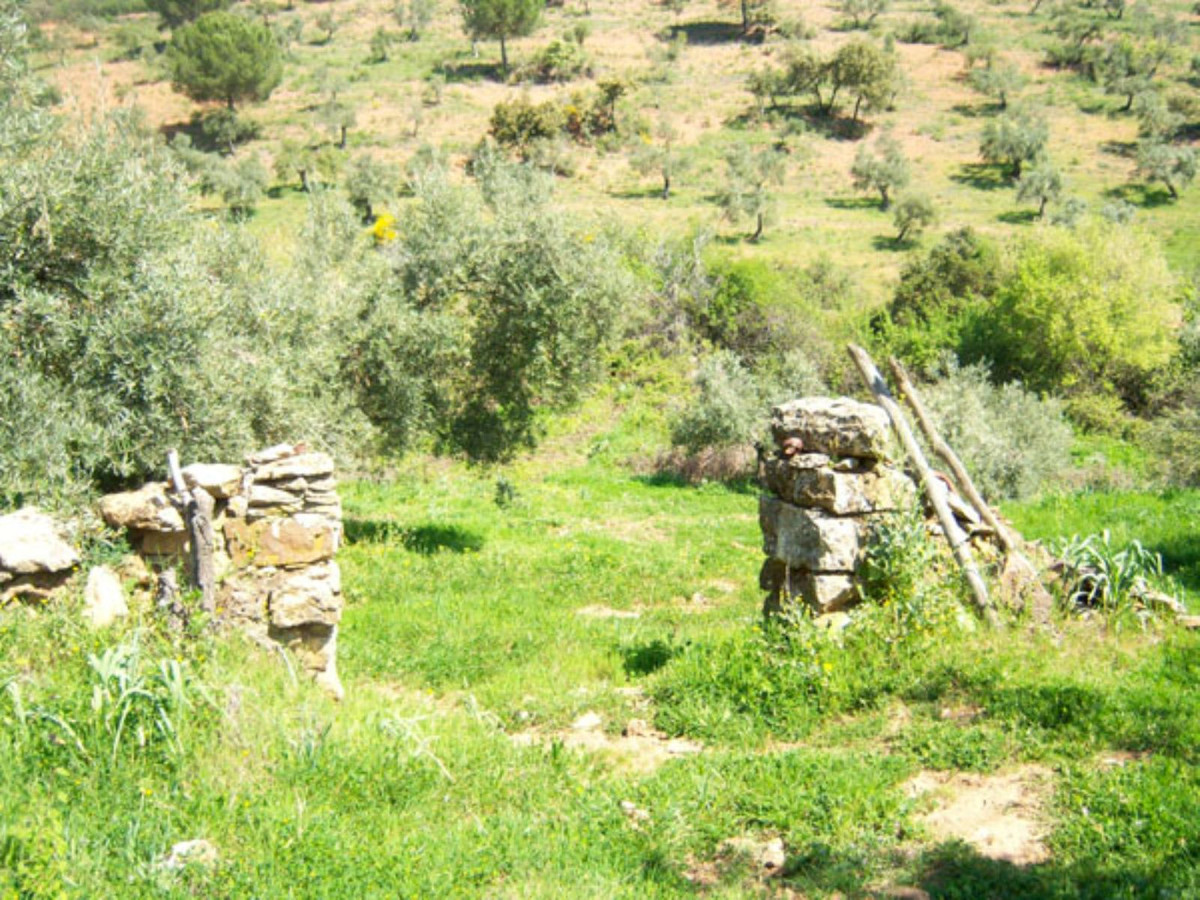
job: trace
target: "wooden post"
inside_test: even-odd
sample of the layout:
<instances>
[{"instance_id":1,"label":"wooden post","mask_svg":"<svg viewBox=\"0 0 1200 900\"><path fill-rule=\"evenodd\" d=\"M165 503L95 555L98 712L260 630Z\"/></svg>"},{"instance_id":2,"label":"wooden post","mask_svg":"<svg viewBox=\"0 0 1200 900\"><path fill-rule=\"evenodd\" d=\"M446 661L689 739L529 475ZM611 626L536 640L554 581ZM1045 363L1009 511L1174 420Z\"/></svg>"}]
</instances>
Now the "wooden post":
<instances>
[{"instance_id":1,"label":"wooden post","mask_svg":"<svg viewBox=\"0 0 1200 900\"><path fill-rule=\"evenodd\" d=\"M978 611L990 625L1000 625L1000 620L990 601L986 585L973 559L966 535L958 525L946 502L945 487L938 482L927 462L922 451L906 421L902 410L892 396L886 383L866 351L851 343L847 348L868 389L887 413L892 425L917 473L927 496L933 505L954 556L966 579Z\"/></svg>"},{"instance_id":2,"label":"wooden post","mask_svg":"<svg viewBox=\"0 0 1200 900\"><path fill-rule=\"evenodd\" d=\"M191 579L194 586L201 591L201 609L211 615L215 610L215 576L214 553L215 540L212 525L214 506L213 498L204 490L188 491L182 476L176 451L172 449L168 453L168 471L173 488L183 503L185 523L188 529L191 549L190 558Z\"/></svg>"},{"instance_id":3,"label":"wooden post","mask_svg":"<svg viewBox=\"0 0 1200 900\"><path fill-rule=\"evenodd\" d=\"M985 522L994 530L1003 552L1008 553L1017 548L1017 542L1000 522L991 508L980 495L964 465L954 452L937 431L927 413L906 371L896 358L890 357L889 366L902 397L913 411L919 426L934 453L950 468L960 491L979 513Z\"/></svg>"}]
</instances>

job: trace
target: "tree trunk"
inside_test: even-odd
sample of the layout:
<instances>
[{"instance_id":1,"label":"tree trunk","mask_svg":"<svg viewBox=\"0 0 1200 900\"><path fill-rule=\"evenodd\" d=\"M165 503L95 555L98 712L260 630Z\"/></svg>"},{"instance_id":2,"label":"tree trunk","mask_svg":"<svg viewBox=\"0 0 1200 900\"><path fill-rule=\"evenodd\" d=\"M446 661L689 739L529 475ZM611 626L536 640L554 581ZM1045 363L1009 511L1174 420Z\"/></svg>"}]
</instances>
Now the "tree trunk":
<instances>
[{"instance_id":1,"label":"tree trunk","mask_svg":"<svg viewBox=\"0 0 1200 900\"><path fill-rule=\"evenodd\" d=\"M756 218L756 231L750 236L749 241L756 244L763 233L764 227L764 213L758 212Z\"/></svg>"},{"instance_id":2,"label":"tree trunk","mask_svg":"<svg viewBox=\"0 0 1200 900\"><path fill-rule=\"evenodd\" d=\"M852 117L852 123L857 123L860 109L862 101L861 95L856 98L856 100Z\"/></svg>"},{"instance_id":3,"label":"tree trunk","mask_svg":"<svg viewBox=\"0 0 1200 900\"><path fill-rule=\"evenodd\" d=\"M227 105L228 110L232 112L235 111L235 101L233 96L229 95L226 99Z\"/></svg>"},{"instance_id":4,"label":"tree trunk","mask_svg":"<svg viewBox=\"0 0 1200 900\"><path fill-rule=\"evenodd\" d=\"M750 21L749 12L749 0L741 0L740 4L742 21L742 30L743 34L748 33Z\"/></svg>"},{"instance_id":5,"label":"tree trunk","mask_svg":"<svg viewBox=\"0 0 1200 900\"><path fill-rule=\"evenodd\" d=\"M880 211L887 211L890 207L890 201L889 190L887 186L881 186L879 189L881 196Z\"/></svg>"},{"instance_id":6,"label":"tree trunk","mask_svg":"<svg viewBox=\"0 0 1200 900\"><path fill-rule=\"evenodd\" d=\"M500 39L500 44L502 59L502 70L507 76L508 70L508 62L505 37L501 34Z\"/></svg>"},{"instance_id":7,"label":"tree trunk","mask_svg":"<svg viewBox=\"0 0 1200 900\"><path fill-rule=\"evenodd\" d=\"M1167 188L1170 195L1173 200L1177 200L1179 195L1173 184L1169 178L1161 179Z\"/></svg>"},{"instance_id":8,"label":"tree trunk","mask_svg":"<svg viewBox=\"0 0 1200 900\"><path fill-rule=\"evenodd\" d=\"M897 236L896 241L898 244L903 243L907 234L909 230L910 226L906 224L900 230Z\"/></svg>"},{"instance_id":9,"label":"tree trunk","mask_svg":"<svg viewBox=\"0 0 1200 900\"><path fill-rule=\"evenodd\" d=\"M1040 202L1038 216L1039 219L1044 219L1045 215L1045 211L1048 200L1049 199L1044 196L1040 198Z\"/></svg>"},{"instance_id":10,"label":"tree trunk","mask_svg":"<svg viewBox=\"0 0 1200 900\"><path fill-rule=\"evenodd\" d=\"M298 174L301 182L302 190L306 193L311 193L307 169L299 169Z\"/></svg>"},{"instance_id":11,"label":"tree trunk","mask_svg":"<svg viewBox=\"0 0 1200 900\"><path fill-rule=\"evenodd\" d=\"M347 140L347 136L348 126L344 125L340 125L340 134L339 149L345 149Z\"/></svg>"},{"instance_id":12,"label":"tree trunk","mask_svg":"<svg viewBox=\"0 0 1200 900\"><path fill-rule=\"evenodd\" d=\"M663 182L662 199L665 200L669 199L670 195L671 178L669 172L663 170Z\"/></svg>"}]
</instances>

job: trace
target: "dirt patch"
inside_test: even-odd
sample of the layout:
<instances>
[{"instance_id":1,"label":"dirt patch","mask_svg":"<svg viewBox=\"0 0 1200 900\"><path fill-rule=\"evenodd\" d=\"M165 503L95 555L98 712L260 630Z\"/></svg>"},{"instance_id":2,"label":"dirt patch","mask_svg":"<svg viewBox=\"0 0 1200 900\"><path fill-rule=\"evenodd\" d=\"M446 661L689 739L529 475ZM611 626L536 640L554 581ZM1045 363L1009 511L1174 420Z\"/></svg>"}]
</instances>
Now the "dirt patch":
<instances>
[{"instance_id":1,"label":"dirt patch","mask_svg":"<svg viewBox=\"0 0 1200 900\"><path fill-rule=\"evenodd\" d=\"M552 732L526 731L511 735L512 741L519 746L548 746L557 742L566 748L599 754L609 758L617 768L638 773L650 773L671 759L695 754L703 751L703 746L696 742L680 738L672 738L639 719L631 719L618 736L603 731L603 720L599 715L590 713L580 717L570 729Z\"/></svg>"},{"instance_id":2,"label":"dirt patch","mask_svg":"<svg viewBox=\"0 0 1200 900\"><path fill-rule=\"evenodd\" d=\"M640 617L641 613L637 610L621 610L602 605L589 605L576 610L576 614L585 618L608 619L635 619Z\"/></svg>"},{"instance_id":3,"label":"dirt patch","mask_svg":"<svg viewBox=\"0 0 1200 900\"><path fill-rule=\"evenodd\" d=\"M1040 816L1044 797L1051 783L1052 774L1048 769L1038 766L1025 766L1012 772L994 775L963 773L922 772L906 783L905 789L910 797L930 796L934 808L919 819L938 840L962 840L987 858L1025 865L1041 862L1049 857Z\"/></svg>"}]
</instances>

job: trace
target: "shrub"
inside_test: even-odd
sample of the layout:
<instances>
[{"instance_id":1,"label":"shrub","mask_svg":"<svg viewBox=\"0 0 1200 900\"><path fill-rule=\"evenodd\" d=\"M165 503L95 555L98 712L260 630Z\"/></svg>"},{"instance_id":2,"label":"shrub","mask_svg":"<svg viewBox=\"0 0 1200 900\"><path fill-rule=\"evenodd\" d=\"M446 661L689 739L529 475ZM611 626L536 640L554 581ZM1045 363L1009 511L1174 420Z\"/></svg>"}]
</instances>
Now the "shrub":
<instances>
[{"instance_id":1,"label":"shrub","mask_svg":"<svg viewBox=\"0 0 1200 900\"><path fill-rule=\"evenodd\" d=\"M897 230L896 243L902 243L908 238L919 234L936 221L937 213L932 201L929 197L919 194L910 194L900 198L895 205L893 220Z\"/></svg>"},{"instance_id":2,"label":"shrub","mask_svg":"<svg viewBox=\"0 0 1200 900\"><path fill-rule=\"evenodd\" d=\"M590 60L581 43L569 36L551 42L538 54L533 65L539 79L545 81L565 82L590 73Z\"/></svg>"},{"instance_id":3,"label":"shrub","mask_svg":"<svg viewBox=\"0 0 1200 900\"><path fill-rule=\"evenodd\" d=\"M565 123L564 112L554 101L548 101L538 104L532 103L527 96L521 96L511 101L499 103L494 107L490 122L489 132L499 145L515 149L522 154L526 154L535 140L556 138L563 130Z\"/></svg>"},{"instance_id":4,"label":"shrub","mask_svg":"<svg viewBox=\"0 0 1200 900\"><path fill-rule=\"evenodd\" d=\"M1028 497L1036 492L1068 466L1072 434L1063 417L1062 405L1053 399L1041 399L1014 383L997 386L990 382L987 368L977 365L963 367L951 366L940 380L922 389L925 404L944 438L960 457L981 492L990 500Z\"/></svg>"},{"instance_id":5,"label":"shrub","mask_svg":"<svg viewBox=\"0 0 1200 900\"><path fill-rule=\"evenodd\" d=\"M1036 391L1075 395L1088 393L1115 394L1134 407L1141 405L1155 371L1167 363L1176 348L1175 329L1179 316L1180 288L1157 244L1149 236L1109 225L1097 225L1072 231L1057 229L1018 239L1009 246L1002 265L1003 273L992 300L981 308L962 344L967 361L992 360L994 376L1001 382L1020 380Z\"/></svg>"},{"instance_id":6,"label":"shrub","mask_svg":"<svg viewBox=\"0 0 1200 900\"><path fill-rule=\"evenodd\" d=\"M693 453L712 448L723 448L750 443L756 436L766 416L756 379L736 355L727 351L719 351L701 361L695 376L696 395L692 403L671 422L671 442Z\"/></svg>"}]
</instances>

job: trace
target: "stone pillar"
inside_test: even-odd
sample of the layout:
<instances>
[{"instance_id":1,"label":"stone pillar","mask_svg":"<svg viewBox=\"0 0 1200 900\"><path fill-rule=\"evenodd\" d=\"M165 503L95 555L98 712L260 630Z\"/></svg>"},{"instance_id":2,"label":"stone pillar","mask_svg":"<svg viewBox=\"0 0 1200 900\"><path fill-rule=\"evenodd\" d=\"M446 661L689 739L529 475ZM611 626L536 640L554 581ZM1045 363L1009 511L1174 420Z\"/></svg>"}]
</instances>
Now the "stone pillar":
<instances>
[{"instance_id":1,"label":"stone pillar","mask_svg":"<svg viewBox=\"0 0 1200 900\"><path fill-rule=\"evenodd\" d=\"M338 699L344 694L336 669L337 628L343 605L339 568L334 558L342 539L342 508L336 489L333 460L324 453L307 452L302 445L280 445L247 457L244 466L197 464L182 469L188 489L206 491L214 498L215 565L217 576L217 620L240 627L265 645L286 647L305 672ZM188 536L181 517L169 499L166 483L152 483L136 491L110 495L101 501L101 513L111 526L127 528L136 552L156 569L187 564Z\"/></svg>"},{"instance_id":2,"label":"stone pillar","mask_svg":"<svg viewBox=\"0 0 1200 900\"><path fill-rule=\"evenodd\" d=\"M915 486L892 462L894 454L889 422L882 408L846 398L809 397L773 408L771 427L775 450L764 460L761 474L765 491L760 497L759 514L766 558L760 574L760 586L767 594L764 609L768 615L780 612L798 597L819 613L838 611L859 602L856 578L869 522L877 514L906 507L915 499Z\"/></svg>"}]
</instances>

